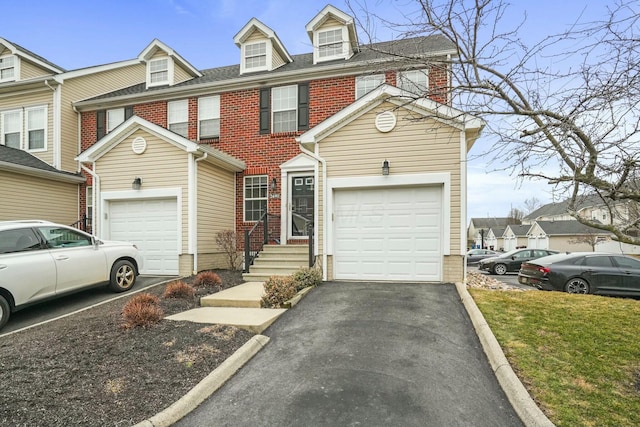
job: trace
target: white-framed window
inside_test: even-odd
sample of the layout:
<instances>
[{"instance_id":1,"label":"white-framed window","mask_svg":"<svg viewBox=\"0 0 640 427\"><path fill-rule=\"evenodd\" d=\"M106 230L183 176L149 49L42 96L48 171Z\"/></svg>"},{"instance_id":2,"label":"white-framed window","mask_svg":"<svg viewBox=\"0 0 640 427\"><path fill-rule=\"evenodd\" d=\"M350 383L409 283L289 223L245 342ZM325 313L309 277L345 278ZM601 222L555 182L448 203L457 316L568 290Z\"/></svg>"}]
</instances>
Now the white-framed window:
<instances>
[{"instance_id":1,"label":"white-framed window","mask_svg":"<svg viewBox=\"0 0 640 427\"><path fill-rule=\"evenodd\" d=\"M220 98L219 94L214 96L200 97L198 100L198 139L215 138L220 136Z\"/></svg>"},{"instance_id":2,"label":"white-framed window","mask_svg":"<svg viewBox=\"0 0 640 427\"><path fill-rule=\"evenodd\" d=\"M267 64L267 46L266 42L260 42L248 44L244 46L244 66L245 70L261 70L266 68Z\"/></svg>"},{"instance_id":3,"label":"white-framed window","mask_svg":"<svg viewBox=\"0 0 640 427\"><path fill-rule=\"evenodd\" d=\"M15 110L11 111L5 111L0 114L0 124L1 136L0 141L3 145L14 148L21 149L22 147L22 130L23 126L22 121L22 110Z\"/></svg>"},{"instance_id":4,"label":"white-framed window","mask_svg":"<svg viewBox=\"0 0 640 427\"><path fill-rule=\"evenodd\" d=\"M37 107L33 108L26 109L26 123L27 145L27 149L30 151L41 151L46 150L46 123L47 111L46 107Z\"/></svg>"},{"instance_id":5,"label":"white-framed window","mask_svg":"<svg viewBox=\"0 0 640 427\"><path fill-rule=\"evenodd\" d=\"M272 118L272 133L291 132L297 131L297 110L298 98L297 100L298 88L297 84L296 85L286 86L272 88L271 98Z\"/></svg>"},{"instance_id":6,"label":"white-framed window","mask_svg":"<svg viewBox=\"0 0 640 427\"><path fill-rule=\"evenodd\" d=\"M425 69L418 70L402 71L398 73L398 78L397 85L399 88L418 95L422 95L428 92L428 71Z\"/></svg>"},{"instance_id":7,"label":"white-framed window","mask_svg":"<svg viewBox=\"0 0 640 427\"><path fill-rule=\"evenodd\" d=\"M168 102L167 115L168 129L186 138L188 137L188 100L172 101Z\"/></svg>"},{"instance_id":8,"label":"white-framed window","mask_svg":"<svg viewBox=\"0 0 640 427\"><path fill-rule=\"evenodd\" d=\"M147 86L154 86L161 85L170 84L171 70L172 61L171 63L169 58L157 58L149 61L147 65Z\"/></svg>"},{"instance_id":9,"label":"white-framed window","mask_svg":"<svg viewBox=\"0 0 640 427\"><path fill-rule=\"evenodd\" d=\"M106 129L107 133L111 132L114 129L120 124L124 122L125 118L125 108L117 108L115 109L110 109L106 111Z\"/></svg>"},{"instance_id":10,"label":"white-framed window","mask_svg":"<svg viewBox=\"0 0 640 427\"><path fill-rule=\"evenodd\" d=\"M93 191L92 186L87 186L86 189L86 211L85 209L86 214L87 222L86 220L87 231L92 229L93 211Z\"/></svg>"},{"instance_id":11,"label":"white-framed window","mask_svg":"<svg viewBox=\"0 0 640 427\"><path fill-rule=\"evenodd\" d=\"M385 74L375 74L373 75L365 75L356 77L356 99L358 99L379 86L385 82Z\"/></svg>"},{"instance_id":12,"label":"white-framed window","mask_svg":"<svg viewBox=\"0 0 640 427\"><path fill-rule=\"evenodd\" d=\"M17 76L16 68L17 58L13 55L9 55L0 57L0 82L12 81L16 80Z\"/></svg>"},{"instance_id":13,"label":"white-framed window","mask_svg":"<svg viewBox=\"0 0 640 427\"><path fill-rule=\"evenodd\" d=\"M268 175L256 175L254 176L246 176L244 179L244 222L258 221L267 209L268 181Z\"/></svg>"},{"instance_id":14,"label":"white-framed window","mask_svg":"<svg viewBox=\"0 0 640 427\"><path fill-rule=\"evenodd\" d=\"M337 28L318 32L318 55L320 60L324 60L336 58L344 58L343 47L343 28Z\"/></svg>"}]
</instances>

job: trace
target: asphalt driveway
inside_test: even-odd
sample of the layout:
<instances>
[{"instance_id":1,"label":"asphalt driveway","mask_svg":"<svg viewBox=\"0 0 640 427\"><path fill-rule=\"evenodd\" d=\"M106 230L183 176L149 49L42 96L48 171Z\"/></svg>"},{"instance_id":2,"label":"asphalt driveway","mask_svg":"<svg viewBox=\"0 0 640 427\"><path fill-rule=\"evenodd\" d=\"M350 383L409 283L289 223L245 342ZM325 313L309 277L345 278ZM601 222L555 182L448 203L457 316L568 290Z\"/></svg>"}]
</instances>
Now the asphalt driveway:
<instances>
[{"instance_id":1,"label":"asphalt driveway","mask_svg":"<svg viewBox=\"0 0 640 427\"><path fill-rule=\"evenodd\" d=\"M329 282L315 289L264 333L271 338L269 344L219 390L194 411L175 425L180 426L413 426L519 426L523 425L507 400L491 369L454 285L446 284L400 284Z\"/></svg>"}]
</instances>

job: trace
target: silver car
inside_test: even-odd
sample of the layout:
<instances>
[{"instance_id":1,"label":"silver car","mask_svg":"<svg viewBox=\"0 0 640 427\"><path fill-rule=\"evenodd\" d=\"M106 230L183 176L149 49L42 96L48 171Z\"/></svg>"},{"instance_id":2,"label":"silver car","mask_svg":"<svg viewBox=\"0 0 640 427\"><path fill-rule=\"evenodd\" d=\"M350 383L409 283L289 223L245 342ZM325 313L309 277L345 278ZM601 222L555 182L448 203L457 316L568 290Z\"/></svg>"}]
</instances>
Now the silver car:
<instances>
[{"instance_id":1,"label":"silver car","mask_svg":"<svg viewBox=\"0 0 640 427\"><path fill-rule=\"evenodd\" d=\"M135 245L124 242L102 241L91 235L71 227L44 221L0 221L0 329L6 324L11 313L32 304L82 290L92 286L106 284L115 292L123 292L132 288L142 265L142 260Z\"/></svg>"}]
</instances>

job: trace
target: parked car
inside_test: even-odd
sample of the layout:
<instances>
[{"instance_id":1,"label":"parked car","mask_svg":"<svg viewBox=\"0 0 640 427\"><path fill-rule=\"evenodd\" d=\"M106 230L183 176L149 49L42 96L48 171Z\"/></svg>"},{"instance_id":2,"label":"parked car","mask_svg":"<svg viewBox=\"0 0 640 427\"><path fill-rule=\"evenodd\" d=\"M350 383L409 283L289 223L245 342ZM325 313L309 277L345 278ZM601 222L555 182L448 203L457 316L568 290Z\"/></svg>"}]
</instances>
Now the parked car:
<instances>
[{"instance_id":1,"label":"parked car","mask_svg":"<svg viewBox=\"0 0 640 427\"><path fill-rule=\"evenodd\" d=\"M500 253L492 250L486 249L470 249L466 254L466 265L472 265L476 264L481 260L486 258L498 256Z\"/></svg>"},{"instance_id":2,"label":"parked car","mask_svg":"<svg viewBox=\"0 0 640 427\"><path fill-rule=\"evenodd\" d=\"M503 275L508 272L518 272L522 263L534 259L539 258L558 253L559 252L546 249L517 249L505 253L499 256L484 259L479 262L479 269L488 271L491 274Z\"/></svg>"},{"instance_id":3,"label":"parked car","mask_svg":"<svg viewBox=\"0 0 640 427\"><path fill-rule=\"evenodd\" d=\"M115 292L125 292L133 287L142 264L142 260L136 247L131 243L107 241L100 240L91 235L71 227L44 221L0 221L0 328L6 324L11 313L32 304L82 290L90 286L106 284Z\"/></svg>"},{"instance_id":4,"label":"parked car","mask_svg":"<svg viewBox=\"0 0 640 427\"><path fill-rule=\"evenodd\" d=\"M518 277L519 283L529 285L544 290L564 291L570 293L589 294L632 295L640 293L640 260L629 256L614 254L589 252L581 253L564 253L550 256L524 263L521 268Z\"/></svg>"}]
</instances>

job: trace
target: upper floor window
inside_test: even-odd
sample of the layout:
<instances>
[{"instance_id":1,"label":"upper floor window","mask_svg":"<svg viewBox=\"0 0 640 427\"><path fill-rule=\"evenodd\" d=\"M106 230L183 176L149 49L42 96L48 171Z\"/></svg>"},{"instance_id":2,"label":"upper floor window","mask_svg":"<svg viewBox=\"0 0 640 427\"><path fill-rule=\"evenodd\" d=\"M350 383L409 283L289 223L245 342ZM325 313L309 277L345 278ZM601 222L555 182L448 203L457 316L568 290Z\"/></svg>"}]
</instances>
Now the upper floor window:
<instances>
[{"instance_id":1,"label":"upper floor window","mask_svg":"<svg viewBox=\"0 0 640 427\"><path fill-rule=\"evenodd\" d=\"M22 132L22 110L16 110L12 111L6 111L1 113L0 115L1 143L6 146L19 149L21 148Z\"/></svg>"},{"instance_id":2,"label":"upper floor window","mask_svg":"<svg viewBox=\"0 0 640 427\"><path fill-rule=\"evenodd\" d=\"M0 142L9 147L31 151L42 151L46 150L46 134L47 112L46 106L40 107L32 107L24 110L24 117L22 110L17 110L7 111L0 113Z\"/></svg>"},{"instance_id":3,"label":"upper floor window","mask_svg":"<svg viewBox=\"0 0 640 427\"><path fill-rule=\"evenodd\" d=\"M186 138L188 137L188 100L172 101L168 102L167 115L168 129Z\"/></svg>"},{"instance_id":4,"label":"upper floor window","mask_svg":"<svg viewBox=\"0 0 640 427\"><path fill-rule=\"evenodd\" d=\"M26 110L27 116L27 144L28 150L43 150L47 147L45 145L46 123L46 107L39 107Z\"/></svg>"},{"instance_id":5,"label":"upper floor window","mask_svg":"<svg viewBox=\"0 0 640 427\"><path fill-rule=\"evenodd\" d=\"M16 80L16 57L12 55L8 56L0 57L0 82L11 81Z\"/></svg>"},{"instance_id":6,"label":"upper floor window","mask_svg":"<svg viewBox=\"0 0 640 427\"><path fill-rule=\"evenodd\" d=\"M341 28L318 32L318 54L320 59L325 59L340 58L344 57L343 52L343 32L342 28Z\"/></svg>"},{"instance_id":7,"label":"upper floor window","mask_svg":"<svg viewBox=\"0 0 640 427\"><path fill-rule=\"evenodd\" d=\"M267 64L266 60L267 58L266 46L266 42L260 42L258 43L248 44L244 46L244 66L245 70L260 70L265 68Z\"/></svg>"},{"instance_id":8,"label":"upper floor window","mask_svg":"<svg viewBox=\"0 0 640 427\"><path fill-rule=\"evenodd\" d=\"M296 84L291 86L288 86L272 88L272 116L273 132L276 133L297 131L297 88Z\"/></svg>"},{"instance_id":9,"label":"upper floor window","mask_svg":"<svg viewBox=\"0 0 640 427\"><path fill-rule=\"evenodd\" d=\"M152 86L168 84L170 83L170 63L169 58L160 58L160 59L149 60L147 67L148 69L148 79L147 77L148 86Z\"/></svg>"},{"instance_id":10,"label":"upper floor window","mask_svg":"<svg viewBox=\"0 0 640 427\"><path fill-rule=\"evenodd\" d=\"M220 97L217 95L215 96L202 97L198 99L198 139L217 138L220 134Z\"/></svg>"},{"instance_id":11,"label":"upper floor window","mask_svg":"<svg viewBox=\"0 0 640 427\"><path fill-rule=\"evenodd\" d=\"M112 131L117 126L125 121L125 108L117 108L115 109L110 109L106 111L106 125L107 133Z\"/></svg>"},{"instance_id":12,"label":"upper floor window","mask_svg":"<svg viewBox=\"0 0 640 427\"><path fill-rule=\"evenodd\" d=\"M374 75L370 75L360 76L356 77L356 99L358 99L379 86L385 82L385 74L376 74Z\"/></svg>"},{"instance_id":13,"label":"upper floor window","mask_svg":"<svg viewBox=\"0 0 640 427\"><path fill-rule=\"evenodd\" d=\"M418 95L422 95L428 92L428 73L426 69L424 70L417 70L403 71L398 73L398 86L399 88Z\"/></svg>"}]
</instances>

